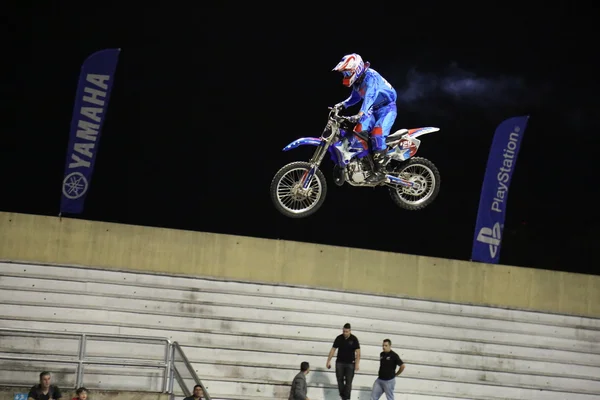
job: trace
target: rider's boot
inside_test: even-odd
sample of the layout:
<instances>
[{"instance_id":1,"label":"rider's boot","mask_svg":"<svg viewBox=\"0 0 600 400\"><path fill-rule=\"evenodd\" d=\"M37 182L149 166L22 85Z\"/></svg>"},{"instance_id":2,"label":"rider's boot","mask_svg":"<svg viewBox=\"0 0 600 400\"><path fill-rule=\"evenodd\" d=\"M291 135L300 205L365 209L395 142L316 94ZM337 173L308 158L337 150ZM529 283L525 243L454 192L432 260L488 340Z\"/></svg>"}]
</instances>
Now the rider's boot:
<instances>
[{"instance_id":1,"label":"rider's boot","mask_svg":"<svg viewBox=\"0 0 600 400\"><path fill-rule=\"evenodd\" d=\"M372 184L377 184L382 183L385 179L385 169L384 167L386 159L386 150L381 150L379 151L375 151L373 155L374 169L374 173L366 179L366 182Z\"/></svg>"}]
</instances>

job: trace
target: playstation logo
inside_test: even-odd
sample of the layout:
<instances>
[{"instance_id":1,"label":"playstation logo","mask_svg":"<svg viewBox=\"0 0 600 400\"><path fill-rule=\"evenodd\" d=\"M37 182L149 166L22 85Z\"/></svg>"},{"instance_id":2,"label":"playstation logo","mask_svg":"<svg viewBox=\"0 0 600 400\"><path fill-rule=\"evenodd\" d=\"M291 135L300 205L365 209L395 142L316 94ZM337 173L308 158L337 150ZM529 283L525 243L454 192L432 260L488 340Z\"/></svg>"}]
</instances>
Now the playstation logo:
<instances>
[{"instance_id":1,"label":"playstation logo","mask_svg":"<svg viewBox=\"0 0 600 400\"><path fill-rule=\"evenodd\" d=\"M477 237L477 241L484 243L489 245L490 256L495 259L501 242L501 226L497 221L493 226L493 228L483 227L480 230Z\"/></svg>"}]
</instances>

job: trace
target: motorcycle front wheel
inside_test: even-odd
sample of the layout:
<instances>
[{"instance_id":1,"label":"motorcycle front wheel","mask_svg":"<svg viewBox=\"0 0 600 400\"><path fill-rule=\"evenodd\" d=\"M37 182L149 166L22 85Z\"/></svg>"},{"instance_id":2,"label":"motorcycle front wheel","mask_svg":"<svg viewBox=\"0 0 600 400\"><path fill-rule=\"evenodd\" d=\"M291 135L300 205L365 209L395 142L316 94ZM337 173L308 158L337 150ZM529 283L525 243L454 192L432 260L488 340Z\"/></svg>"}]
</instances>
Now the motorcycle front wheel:
<instances>
[{"instance_id":1,"label":"motorcycle front wheel","mask_svg":"<svg viewBox=\"0 0 600 400\"><path fill-rule=\"evenodd\" d=\"M291 218L305 218L315 213L321 207L325 200L327 192L327 185L325 177L321 170L317 168L312 178L310 185L306 190L302 189L302 179L309 171L311 167L310 163L306 162L293 162L281 168L275 175L270 186L270 195L276 209L282 214Z\"/></svg>"}]
</instances>

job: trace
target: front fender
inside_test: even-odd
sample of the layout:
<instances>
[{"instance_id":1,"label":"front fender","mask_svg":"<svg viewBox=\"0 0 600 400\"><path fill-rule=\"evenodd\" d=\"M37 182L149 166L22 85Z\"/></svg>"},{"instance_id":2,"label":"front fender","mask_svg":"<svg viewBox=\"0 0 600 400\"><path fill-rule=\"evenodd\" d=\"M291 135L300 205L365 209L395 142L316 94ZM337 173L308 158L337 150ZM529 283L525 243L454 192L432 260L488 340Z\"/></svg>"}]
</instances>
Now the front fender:
<instances>
[{"instance_id":1,"label":"front fender","mask_svg":"<svg viewBox=\"0 0 600 400\"><path fill-rule=\"evenodd\" d=\"M318 146L322 143L322 139L313 137L303 137L305 138L300 138L290 143L282 149L284 150L282 151L288 151L296 148L303 145L307 145Z\"/></svg>"}]
</instances>

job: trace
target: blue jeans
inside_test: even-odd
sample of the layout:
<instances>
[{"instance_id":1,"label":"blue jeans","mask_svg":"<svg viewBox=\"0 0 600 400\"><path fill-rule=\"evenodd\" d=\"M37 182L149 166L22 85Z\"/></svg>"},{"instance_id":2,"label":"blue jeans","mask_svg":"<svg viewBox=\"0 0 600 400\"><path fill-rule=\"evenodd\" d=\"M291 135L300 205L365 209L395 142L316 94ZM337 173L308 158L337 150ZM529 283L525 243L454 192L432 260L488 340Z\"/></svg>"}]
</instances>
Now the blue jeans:
<instances>
[{"instance_id":1,"label":"blue jeans","mask_svg":"<svg viewBox=\"0 0 600 400\"><path fill-rule=\"evenodd\" d=\"M374 383L372 391L371 400L379 400L383 393L385 393L387 400L394 400L394 392L396 379L395 378L388 380L384 380L377 378Z\"/></svg>"}]
</instances>

